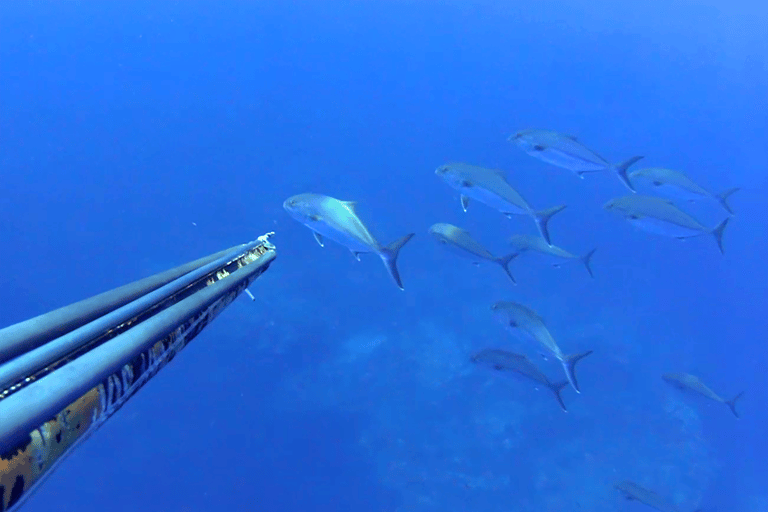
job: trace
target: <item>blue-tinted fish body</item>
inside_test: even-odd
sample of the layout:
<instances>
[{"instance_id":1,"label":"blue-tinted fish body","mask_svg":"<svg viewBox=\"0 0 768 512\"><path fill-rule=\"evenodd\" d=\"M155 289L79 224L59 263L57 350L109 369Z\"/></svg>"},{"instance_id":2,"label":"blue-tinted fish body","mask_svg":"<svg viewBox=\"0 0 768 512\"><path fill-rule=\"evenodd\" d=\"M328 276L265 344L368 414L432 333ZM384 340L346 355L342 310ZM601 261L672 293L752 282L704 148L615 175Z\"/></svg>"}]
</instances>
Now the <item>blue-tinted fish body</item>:
<instances>
[{"instance_id":1,"label":"blue-tinted fish body","mask_svg":"<svg viewBox=\"0 0 768 512\"><path fill-rule=\"evenodd\" d=\"M512 134L508 140L518 146L529 155L547 163L569 170L581 177L586 173L611 170L615 171L624 185L634 192L633 186L626 176L628 168L643 157L636 156L620 164L612 164L604 158L579 142L575 137L549 130L527 129Z\"/></svg>"},{"instance_id":2,"label":"blue-tinted fish body","mask_svg":"<svg viewBox=\"0 0 768 512\"><path fill-rule=\"evenodd\" d=\"M667 500L656 493L631 481L623 481L615 484L614 487L622 493L625 499L637 501L661 512L679 512L679 509Z\"/></svg>"},{"instance_id":3,"label":"blue-tinted fish body","mask_svg":"<svg viewBox=\"0 0 768 512\"><path fill-rule=\"evenodd\" d=\"M466 258L476 263L483 261L487 261L500 265L505 271L514 284L516 282L509 269L509 263L518 255L514 252L502 257L496 257L470 235L468 231L451 224L445 223L436 223L430 227L429 232L441 245L449 251L461 257Z\"/></svg>"},{"instance_id":4,"label":"blue-tinted fish body","mask_svg":"<svg viewBox=\"0 0 768 512\"><path fill-rule=\"evenodd\" d=\"M387 246L380 244L358 216L355 209L356 203L349 201L342 201L332 197L313 193L306 193L293 196L287 199L283 205L285 209L292 217L312 230L318 243L323 247L325 238L332 240L348 248L359 261L359 254L372 253L379 255L392 278L400 289L404 289L396 264L399 251L410 239L414 234L409 234Z\"/></svg>"},{"instance_id":5,"label":"blue-tinted fish body","mask_svg":"<svg viewBox=\"0 0 768 512\"><path fill-rule=\"evenodd\" d=\"M728 197L741 189L733 188L719 194L714 194L702 187L685 174L679 171L663 168L642 168L629 174L629 180L634 184L642 183L651 188L653 193L674 200L679 200L692 202L709 199L717 201L722 208L732 216L733 211L727 201Z\"/></svg>"},{"instance_id":6,"label":"blue-tinted fish body","mask_svg":"<svg viewBox=\"0 0 768 512\"><path fill-rule=\"evenodd\" d=\"M678 389L682 390L703 396L711 400L721 403L726 404L734 415L739 419L739 415L735 407L736 402L743 396L743 391L730 400L722 398L707 386L696 376L685 373L667 373L662 375L663 380Z\"/></svg>"},{"instance_id":7,"label":"blue-tinted fish body","mask_svg":"<svg viewBox=\"0 0 768 512\"><path fill-rule=\"evenodd\" d=\"M728 223L729 217L714 228L709 228L703 225L694 218L677 207L672 201L656 197L636 194L616 198L603 205L606 210L615 212L621 215L632 224L642 230L659 235L683 239L708 234L712 235L715 239L721 252L723 252L722 238L724 230Z\"/></svg>"},{"instance_id":8,"label":"blue-tinted fish body","mask_svg":"<svg viewBox=\"0 0 768 512\"><path fill-rule=\"evenodd\" d=\"M548 222L552 216L565 208L563 205L537 212L507 181L502 171L463 163L451 163L440 166L436 169L435 173L454 189L460 192L461 207L466 211L470 199L474 199L487 205L508 216L515 215L526 215L533 218L542 236L547 242L551 243L548 227Z\"/></svg>"},{"instance_id":9,"label":"blue-tinted fish body","mask_svg":"<svg viewBox=\"0 0 768 512\"><path fill-rule=\"evenodd\" d=\"M590 276L594 277L591 265L591 259L596 249L593 249L583 256L579 256L554 245L549 245L541 237L527 234L520 234L512 236L509 240L510 244L518 253L533 252L542 255L552 260L552 265L557 267L561 266L564 260L569 261L580 261L585 267Z\"/></svg>"},{"instance_id":10,"label":"blue-tinted fish body","mask_svg":"<svg viewBox=\"0 0 768 512\"><path fill-rule=\"evenodd\" d=\"M564 387L568 385L568 381L553 382L525 355L499 349L485 349L473 355L471 359L473 363L484 365L498 371L502 371L513 372L545 386L554 394L562 410L567 412L567 409L562 399L561 392Z\"/></svg>"},{"instance_id":11,"label":"blue-tinted fish body","mask_svg":"<svg viewBox=\"0 0 768 512\"><path fill-rule=\"evenodd\" d=\"M553 355L561 364L569 382L576 391L580 392L575 373L575 364L581 359L593 351L589 351L581 354L569 355L564 354L545 325L543 319L533 310L519 303L508 301L498 301L491 308L498 320L509 329L543 348L547 352Z\"/></svg>"}]
</instances>

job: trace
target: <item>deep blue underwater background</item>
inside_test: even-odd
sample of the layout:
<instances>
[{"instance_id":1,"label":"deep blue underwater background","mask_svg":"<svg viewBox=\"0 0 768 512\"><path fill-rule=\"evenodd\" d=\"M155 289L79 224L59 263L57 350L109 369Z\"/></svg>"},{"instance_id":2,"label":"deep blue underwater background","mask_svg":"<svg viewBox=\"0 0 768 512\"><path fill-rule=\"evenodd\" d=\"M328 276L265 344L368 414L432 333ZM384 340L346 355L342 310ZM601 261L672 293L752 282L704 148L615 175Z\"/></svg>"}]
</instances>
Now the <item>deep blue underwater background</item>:
<instances>
[{"instance_id":1,"label":"deep blue underwater background","mask_svg":"<svg viewBox=\"0 0 768 512\"><path fill-rule=\"evenodd\" d=\"M643 505L623 501L611 487L617 480L632 479L666 496L684 511L761 512L768 510L766 349L768 286L768 3L731 1L512 1L225 2L1 2L0 22L0 326L5 326L275 230L279 259L252 288L258 301L239 299L66 462L31 499L24 510L201 511L642 511ZM626 191L611 172L578 177L528 157L505 138L527 127L546 128L574 135L612 162L643 154L641 165L681 169L714 192L742 186L730 201L736 213L725 234L725 256L708 235L683 242L640 232L601 206ZM597 246L592 280L577 263L556 270L529 257L513 262L517 288L494 265L477 267L442 250L426 232L432 222L458 223L498 255L510 234L535 232L529 218L508 219L479 203L462 212L456 193L435 177L434 168L451 160L506 170L510 182L537 208L569 204L550 224L554 243L579 254ZM562 413L546 390L472 366L468 355L484 347L516 348L515 341L491 315L490 305L497 300L516 300L538 310L565 352L596 351L578 367L582 394L563 391L570 412ZM306 190L358 202L358 211L385 244L409 232L418 233L399 256L405 292L395 287L375 255L357 262L336 243L319 248L309 231L282 210L283 199ZM743 390L739 421L721 404L679 394L659 378L667 371L694 372L726 399ZM725 216L714 202L684 207L712 227ZM552 377L561 375L557 363L535 359Z\"/></svg>"}]
</instances>

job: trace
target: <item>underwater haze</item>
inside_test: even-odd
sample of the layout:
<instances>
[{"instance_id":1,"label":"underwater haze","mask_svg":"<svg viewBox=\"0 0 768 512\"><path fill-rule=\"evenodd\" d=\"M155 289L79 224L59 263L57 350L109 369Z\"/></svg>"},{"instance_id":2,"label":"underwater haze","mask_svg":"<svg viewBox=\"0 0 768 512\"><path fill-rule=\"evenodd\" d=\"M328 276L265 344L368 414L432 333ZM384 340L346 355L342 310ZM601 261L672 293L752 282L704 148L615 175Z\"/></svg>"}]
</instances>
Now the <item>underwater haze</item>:
<instances>
[{"instance_id":1,"label":"underwater haze","mask_svg":"<svg viewBox=\"0 0 768 512\"><path fill-rule=\"evenodd\" d=\"M0 323L3 327L274 231L278 259L251 287L257 301L241 297L63 464L22 508L26 511L150 511L595 512L653 510L613 486L627 480L652 490L681 511L768 512L766 335L768 328L768 3L752 0L538 1L158 1L109 2L28 0L0 3ZM376 253L355 256L331 239L322 246L282 205L290 197L305 192L356 202L355 211L382 246L415 232L396 259L404 291L399 290ZM703 227L683 236L647 213L616 213L605 204L620 196L656 195L655 187L630 192L610 166L642 155L629 169L664 168L680 171L712 194L699 201L672 201ZM564 413L546 384L474 363L472 355L489 347L523 354L553 382L566 380L558 355L537 345L491 309L502 300L535 310L565 355L594 351L576 366L580 392L564 387ZM551 242L577 256L556 266L528 250L509 262L516 286L495 261L476 262L445 250L428 229L437 222L459 226L496 258L513 253L512 235L538 235L532 212L567 204L548 221ZM509 137L525 129L551 130L604 158L610 167L581 176L543 159L555 146L534 142L529 155ZM499 171L531 207L507 219L504 208L482 203L492 184L466 176L451 187L434 171L454 161ZM722 402L679 390L661 377L668 373L691 373L726 402L744 392L736 404L738 420ZM710 231L728 217L720 252ZM590 276L578 259L595 247ZM736 187L727 200L732 217L715 196Z\"/></svg>"}]
</instances>

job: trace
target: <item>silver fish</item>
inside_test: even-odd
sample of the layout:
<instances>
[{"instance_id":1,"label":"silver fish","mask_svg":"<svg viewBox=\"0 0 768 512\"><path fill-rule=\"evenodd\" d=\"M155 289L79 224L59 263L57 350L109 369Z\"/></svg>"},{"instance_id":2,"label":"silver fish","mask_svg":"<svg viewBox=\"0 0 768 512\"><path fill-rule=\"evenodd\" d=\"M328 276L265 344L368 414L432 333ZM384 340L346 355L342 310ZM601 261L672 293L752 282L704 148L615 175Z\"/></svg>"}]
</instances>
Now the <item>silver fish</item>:
<instances>
[{"instance_id":1,"label":"silver fish","mask_svg":"<svg viewBox=\"0 0 768 512\"><path fill-rule=\"evenodd\" d=\"M324 236L348 248L359 262L361 253L373 253L378 255L382 260L390 275L398 287L402 290L403 286L396 263L400 249L413 237L414 233L409 234L386 246L380 244L360 219L355 210L356 202L342 201L329 196L311 193L306 193L293 196L284 201L283 208L295 219L311 229L318 244L324 248Z\"/></svg>"},{"instance_id":2,"label":"silver fish","mask_svg":"<svg viewBox=\"0 0 768 512\"><path fill-rule=\"evenodd\" d=\"M510 262L517 256L517 253L513 253L500 257L496 257L470 236L469 232L463 229L453 225L445 223L436 223L429 228L429 232L435 237L440 244L450 249L464 257L467 257L477 264L481 260L493 262L501 266L515 285L516 281L511 273L509 266Z\"/></svg>"},{"instance_id":3,"label":"silver fish","mask_svg":"<svg viewBox=\"0 0 768 512\"><path fill-rule=\"evenodd\" d=\"M441 178L450 186L460 192L461 206L465 212L470 198L475 199L501 212L509 217L513 215L527 215L533 218L540 233L547 243L551 243L548 227L548 222L552 216L563 210L566 206L562 205L540 211L534 210L525 200L507 181L503 172L499 170L485 168L463 163L450 163L437 168L435 172Z\"/></svg>"},{"instance_id":4,"label":"silver fish","mask_svg":"<svg viewBox=\"0 0 768 512\"><path fill-rule=\"evenodd\" d=\"M744 395L742 391L730 400L723 399L709 388L696 376L684 373L667 373L662 376L663 380L678 389L695 393L720 403L726 404L737 419L739 415L735 407L735 403Z\"/></svg>"},{"instance_id":5,"label":"silver fish","mask_svg":"<svg viewBox=\"0 0 768 512\"><path fill-rule=\"evenodd\" d=\"M555 396L562 410L567 412L567 409L562 399L561 392L564 387L568 385L568 381L553 382L525 355L499 349L484 349L473 355L471 358L472 363L482 364L498 371L511 371L524 376L547 387ZM592 353L592 350L582 355L583 358Z\"/></svg>"},{"instance_id":6,"label":"silver fish","mask_svg":"<svg viewBox=\"0 0 768 512\"><path fill-rule=\"evenodd\" d=\"M627 171L631 165L644 157L635 156L620 164L612 164L602 157L579 142L575 137L548 130L527 129L516 132L507 139L521 148L528 154L540 160L571 171L581 178L585 173L611 170L617 173L618 177L627 188L634 192L632 184L627 177Z\"/></svg>"},{"instance_id":7,"label":"silver fish","mask_svg":"<svg viewBox=\"0 0 768 512\"><path fill-rule=\"evenodd\" d=\"M741 189L737 187L729 189L719 194L713 194L699 185L685 174L679 171L663 168L643 168L630 173L628 177L633 184L646 183L652 186L655 193L671 199L679 199L687 201L695 201L703 199L715 199L728 214L733 215L733 211L726 199L733 194Z\"/></svg>"},{"instance_id":8,"label":"silver fish","mask_svg":"<svg viewBox=\"0 0 768 512\"><path fill-rule=\"evenodd\" d=\"M620 491L627 500L637 501L657 510L661 512L679 512L678 508L656 493L637 484L631 481L624 481L614 484L614 488Z\"/></svg>"},{"instance_id":9,"label":"silver fish","mask_svg":"<svg viewBox=\"0 0 768 512\"><path fill-rule=\"evenodd\" d=\"M532 251L547 255L562 260L578 260L583 264L590 276L594 278L593 272L591 266L591 259L597 249L593 249L581 257L556 246L547 244L541 237L524 234L520 234L511 237L509 241L518 253L522 253ZM552 265L559 268L562 263L556 263Z\"/></svg>"},{"instance_id":10,"label":"silver fish","mask_svg":"<svg viewBox=\"0 0 768 512\"><path fill-rule=\"evenodd\" d=\"M729 216L714 228L708 228L689 215L678 208L671 200L637 194L613 199L604 205L604 209L618 213L638 228L651 233L682 239L708 234L714 237L721 253L723 253L723 232L729 221Z\"/></svg>"},{"instance_id":11,"label":"silver fish","mask_svg":"<svg viewBox=\"0 0 768 512\"><path fill-rule=\"evenodd\" d=\"M571 355L564 355L545 325L543 319L533 310L521 304L509 301L501 301L492 305L492 310L500 322L508 328L518 330L528 338L538 344L560 361L569 382L576 391L580 393L575 373L575 364L581 359L592 353L592 351Z\"/></svg>"}]
</instances>

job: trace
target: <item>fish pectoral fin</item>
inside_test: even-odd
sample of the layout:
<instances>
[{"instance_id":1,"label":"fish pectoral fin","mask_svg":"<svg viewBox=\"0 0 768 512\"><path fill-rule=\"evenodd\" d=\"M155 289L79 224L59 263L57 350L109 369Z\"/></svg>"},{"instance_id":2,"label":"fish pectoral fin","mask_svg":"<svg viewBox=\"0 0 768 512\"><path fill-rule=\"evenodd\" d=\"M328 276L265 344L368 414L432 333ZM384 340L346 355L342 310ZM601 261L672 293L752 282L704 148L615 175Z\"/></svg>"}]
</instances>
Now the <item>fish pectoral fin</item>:
<instances>
[{"instance_id":1,"label":"fish pectoral fin","mask_svg":"<svg viewBox=\"0 0 768 512\"><path fill-rule=\"evenodd\" d=\"M662 186L663 184L663 182L657 181L653 181L653 185L657 187Z\"/></svg>"},{"instance_id":2,"label":"fish pectoral fin","mask_svg":"<svg viewBox=\"0 0 768 512\"><path fill-rule=\"evenodd\" d=\"M361 261L360 258L360 256L361 252L355 251L353 250L351 251L353 256L357 261Z\"/></svg>"},{"instance_id":3,"label":"fish pectoral fin","mask_svg":"<svg viewBox=\"0 0 768 512\"><path fill-rule=\"evenodd\" d=\"M469 203L469 199L467 196L463 195L460 196L460 201L463 211L466 212Z\"/></svg>"},{"instance_id":4,"label":"fish pectoral fin","mask_svg":"<svg viewBox=\"0 0 768 512\"><path fill-rule=\"evenodd\" d=\"M474 185L471 181L467 180L463 180L460 185L464 188L472 188Z\"/></svg>"},{"instance_id":5,"label":"fish pectoral fin","mask_svg":"<svg viewBox=\"0 0 768 512\"><path fill-rule=\"evenodd\" d=\"M313 232L313 235L318 244L322 247L324 247L324 241L323 237L320 233L316 232Z\"/></svg>"},{"instance_id":6,"label":"fish pectoral fin","mask_svg":"<svg viewBox=\"0 0 768 512\"><path fill-rule=\"evenodd\" d=\"M477 267L479 267L480 266L480 262L474 261L473 260L472 264Z\"/></svg>"},{"instance_id":7,"label":"fish pectoral fin","mask_svg":"<svg viewBox=\"0 0 768 512\"><path fill-rule=\"evenodd\" d=\"M578 140L576 136L568 135L566 135L566 138L571 139L569 140L575 141L577 142Z\"/></svg>"},{"instance_id":8,"label":"fish pectoral fin","mask_svg":"<svg viewBox=\"0 0 768 512\"><path fill-rule=\"evenodd\" d=\"M629 214L625 217L628 219L633 220L639 220L643 218L641 215L635 214Z\"/></svg>"},{"instance_id":9,"label":"fish pectoral fin","mask_svg":"<svg viewBox=\"0 0 768 512\"><path fill-rule=\"evenodd\" d=\"M518 327L518 323L513 320L510 320L509 323L509 327L515 328Z\"/></svg>"},{"instance_id":10,"label":"fish pectoral fin","mask_svg":"<svg viewBox=\"0 0 768 512\"><path fill-rule=\"evenodd\" d=\"M318 222L322 220L322 217L319 215L315 214L310 216L309 215L310 220L315 221L313 222Z\"/></svg>"},{"instance_id":11,"label":"fish pectoral fin","mask_svg":"<svg viewBox=\"0 0 768 512\"><path fill-rule=\"evenodd\" d=\"M536 144L538 145L534 145L532 149L533 149L536 151L543 151L547 148L545 146Z\"/></svg>"},{"instance_id":12,"label":"fish pectoral fin","mask_svg":"<svg viewBox=\"0 0 768 512\"><path fill-rule=\"evenodd\" d=\"M503 370L505 368L502 365L498 364L497 364L493 366L493 369L499 371Z\"/></svg>"}]
</instances>

